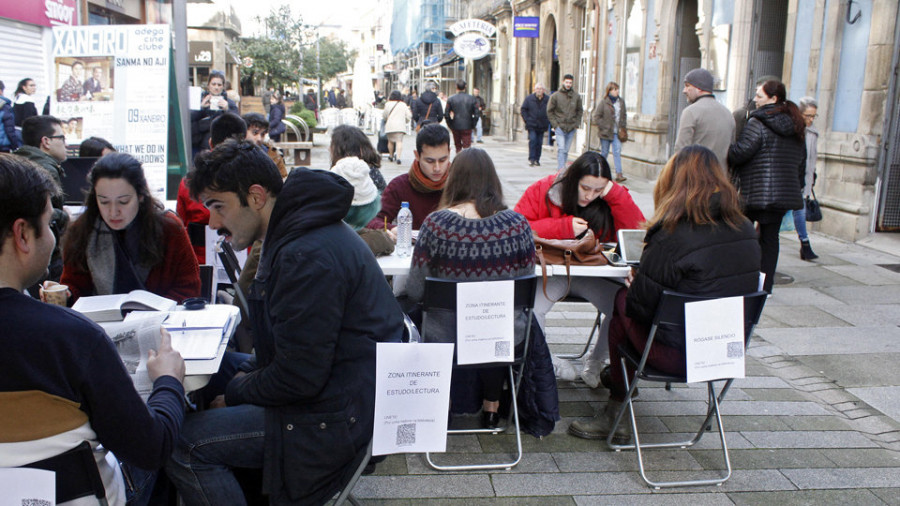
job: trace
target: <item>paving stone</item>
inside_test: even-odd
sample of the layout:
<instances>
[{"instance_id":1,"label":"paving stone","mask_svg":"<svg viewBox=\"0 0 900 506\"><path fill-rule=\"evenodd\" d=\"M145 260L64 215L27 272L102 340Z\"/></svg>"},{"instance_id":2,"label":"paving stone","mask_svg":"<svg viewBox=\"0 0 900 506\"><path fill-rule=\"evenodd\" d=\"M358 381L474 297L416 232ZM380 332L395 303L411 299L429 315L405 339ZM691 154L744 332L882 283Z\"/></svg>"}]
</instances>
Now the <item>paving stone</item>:
<instances>
[{"instance_id":1,"label":"paving stone","mask_svg":"<svg viewBox=\"0 0 900 506\"><path fill-rule=\"evenodd\" d=\"M617 452L606 450L608 451L585 453L554 453L553 456L556 461L560 471L567 472L639 471L638 465L635 453L628 451ZM679 450L655 450L645 455L644 463L647 470L699 470L703 469L688 451Z\"/></svg>"},{"instance_id":2,"label":"paving stone","mask_svg":"<svg viewBox=\"0 0 900 506\"><path fill-rule=\"evenodd\" d=\"M759 416L746 415L744 416L723 416L723 423L726 430L739 432L742 431L780 431L789 430L790 428L781 418L797 418L793 417ZM705 416L671 416L669 417L660 417L661 420L671 432L684 432L697 431ZM714 420L713 423L713 430L716 430Z\"/></svg>"},{"instance_id":3,"label":"paving stone","mask_svg":"<svg viewBox=\"0 0 900 506\"><path fill-rule=\"evenodd\" d=\"M900 480L900 466L891 468L845 468L823 469L790 469L782 470L782 473L800 489L866 488L896 487Z\"/></svg>"},{"instance_id":4,"label":"paving stone","mask_svg":"<svg viewBox=\"0 0 900 506\"><path fill-rule=\"evenodd\" d=\"M844 355L809 355L800 357L803 363L834 380L841 386L846 388L853 387L861 388L900 385L900 368L895 367L900 359L900 353L880 353L875 353Z\"/></svg>"},{"instance_id":5,"label":"paving stone","mask_svg":"<svg viewBox=\"0 0 900 506\"><path fill-rule=\"evenodd\" d=\"M747 356L750 357L764 358L765 357L773 357L781 356L783 352L775 346L769 345L762 345L758 346L752 346L748 349Z\"/></svg>"},{"instance_id":6,"label":"paving stone","mask_svg":"<svg viewBox=\"0 0 900 506\"><path fill-rule=\"evenodd\" d=\"M768 310L772 307L779 306L814 306L819 307L846 304L845 299L830 293L825 289L800 288L782 287L778 287L774 292L774 296L767 300L763 313L768 314Z\"/></svg>"},{"instance_id":7,"label":"paving stone","mask_svg":"<svg viewBox=\"0 0 900 506\"><path fill-rule=\"evenodd\" d=\"M814 377L800 378L792 381L793 386L796 387L825 383L829 383L833 384L833 382L821 376L812 376Z\"/></svg>"},{"instance_id":8,"label":"paving stone","mask_svg":"<svg viewBox=\"0 0 900 506\"><path fill-rule=\"evenodd\" d=\"M896 325L900 324L900 315L898 313L896 304L874 304L870 303L848 305L846 306L831 306L827 308L827 312L834 316L855 326L892 325Z\"/></svg>"},{"instance_id":9,"label":"paving stone","mask_svg":"<svg viewBox=\"0 0 900 506\"><path fill-rule=\"evenodd\" d=\"M859 409L849 410L843 412L843 415L851 419L857 419L871 416L879 414L875 411L867 408L863 408Z\"/></svg>"},{"instance_id":10,"label":"paving stone","mask_svg":"<svg viewBox=\"0 0 900 506\"><path fill-rule=\"evenodd\" d=\"M831 390L839 388L833 381L824 381L826 382L821 382L809 384L804 386L800 386L797 388L801 391L809 393L815 393L823 391Z\"/></svg>"},{"instance_id":11,"label":"paving stone","mask_svg":"<svg viewBox=\"0 0 900 506\"><path fill-rule=\"evenodd\" d=\"M715 487L715 492L760 491L797 490L795 486L780 472L776 470L741 470L733 472L732 477L719 487ZM716 472L707 472L702 474L685 472L664 472L654 473L649 477L653 480L667 481L697 479L716 476ZM667 488L653 492L657 494L676 494L683 493L686 488ZM692 491L695 489L687 489Z\"/></svg>"},{"instance_id":12,"label":"paving stone","mask_svg":"<svg viewBox=\"0 0 900 506\"><path fill-rule=\"evenodd\" d=\"M600 473L581 473L533 474L509 474L493 475L493 482L497 497L510 496L535 496L615 494L641 494L650 492L637 473L610 472Z\"/></svg>"},{"instance_id":13,"label":"paving stone","mask_svg":"<svg viewBox=\"0 0 900 506\"><path fill-rule=\"evenodd\" d=\"M431 499L399 500L374 500L368 499L364 502L366 506L546 506L573 506L577 503L571 497L547 497L531 498L527 497L505 498L478 498L456 499L451 498Z\"/></svg>"},{"instance_id":14,"label":"paving stone","mask_svg":"<svg viewBox=\"0 0 900 506\"><path fill-rule=\"evenodd\" d=\"M872 449L821 449L822 454L832 461L838 467L900 467L900 452L888 450L880 448Z\"/></svg>"},{"instance_id":15,"label":"paving stone","mask_svg":"<svg viewBox=\"0 0 900 506\"><path fill-rule=\"evenodd\" d=\"M774 492L747 492L729 493L728 497L738 506L768 506L778 504L788 504L794 506L842 506L856 504L880 504L879 498L869 490L808 490L806 491Z\"/></svg>"},{"instance_id":16,"label":"paving stone","mask_svg":"<svg viewBox=\"0 0 900 506\"><path fill-rule=\"evenodd\" d=\"M853 420L852 425L853 429L869 434L884 434L894 432L900 430L900 423L886 416L872 416L859 419Z\"/></svg>"},{"instance_id":17,"label":"paving stone","mask_svg":"<svg viewBox=\"0 0 900 506\"><path fill-rule=\"evenodd\" d=\"M390 499L395 498L427 498L456 497L491 497L495 495L491 483L491 475L483 474L445 474L441 475L415 476L362 476L353 491L354 496L359 499L380 498Z\"/></svg>"},{"instance_id":18,"label":"paving stone","mask_svg":"<svg viewBox=\"0 0 900 506\"><path fill-rule=\"evenodd\" d=\"M764 329L759 331L760 335L767 341L781 348L785 353L795 357L803 355L830 355L878 353L900 353L900 328L896 327L846 327L810 328L798 333L792 329Z\"/></svg>"},{"instance_id":19,"label":"paving stone","mask_svg":"<svg viewBox=\"0 0 900 506\"><path fill-rule=\"evenodd\" d=\"M823 415L821 416L782 416L776 417L787 425L791 430L806 431L848 431L853 429L846 419L832 415Z\"/></svg>"},{"instance_id":20,"label":"paving stone","mask_svg":"<svg viewBox=\"0 0 900 506\"><path fill-rule=\"evenodd\" d=\"M750 389L770 388L775 389L788 389L793 387L780 378L773 376L747 376L749 377L735 379L731 388Z\"/></svg>"},{"instance_id":21,"label":"paving stone","mask_svg":"<svg viewBox=\"0 0 900 506\"><path fill-rule=\"evenodd\" d=\"M686 441L691 440L696 434L696 430L690 432L672 433L660 434L662 433L655 433L641 434L641 442L646 443L673 442ZM714 432L707 432L703 436L695 445L689 448L700 450L711 449L721 449L721 443L718 431ZM726 424L726 441L729 449L749 449L755 447L739 432L730 432Z\"/></svg>"},{"instance_id":22,"label":"paving stone","mask_svg":"<svg viewBox=\"0 0 900 506\"><path fill-rule=\"evenodd\" d=\"M794 328L821 327L825 326L832 327L844 327L851 326L851 324L842 319L833 316L825 310L812 306L801 306L786 305L782 306L767 306L765 309L766 316L781 323L781 327Z\"/></svg>"},{"instance_id":23,"label":"paving stone","mask_svg":"<svg viewBox=\"0 0 900 506\"><path fill-rule=\"evenodd\" d=\"M853 265L844 265L840 266L824 266L823 268L859 282L863 284L872 286L895 285L900 284L900 274L883 268L874 268L870 265L865 266Z\"/></svg>"},{"instance_id":24,"label":"paving stone","mask_svg":"<svg viewBox=\"0 0 900 506\"><path fill-rule=\"evenodd\" d=\"M407 462L408 454L388 455L385 460L377 464L374 473L376 475L385 475L406 474L408 473Z\"/></svg>"},{"instance_id":25,"label":"paving stone","mask_svg":"<svg viewBox=\"0 0 900 506\"><path fill-rule=\"evenodd\" d=\"M551 473L560 471L555 460L549 453L525 452L523 446L523 454L519 464L509 470L491 470L492 473L504 472L525 473ZM509 453L450 454L431 454L432 461L440 465L466 465L496 462L510 461L515 457L511 450ZM446 472L433 469L427 464L424 454L409 454L407 460L409 474L415 475L430 474L440 474ZM467 471L470 473L479 473L484 471ZM466 471L454 471L465 473Z\"/></svg>"},{"instance_id":26,"label":"paving stone","mask_svg":"<svg viewBox=\"0 0 900 506\"><path fill-rule=\"evenodd\" d=\"M620 495L598 496L581 496L575 497L575 501L578 506L592 506L619 505L626 504L630 506L653 506L657 505L688 506L724 506L733 504L726 494L721 492L704 494L692 493L680 494L676 496L652 494L648 495Z\"/></svg>"},{"instance_id":27,"label":"paving stone","mask_svg":"<svg viewBox=\"0 0 900 506\"><path fill-rule=\"evenodd\" d=\"M890 286L844 286L824 287L819 290L825 294L841 300L845 303L851 305L863 305L876 301L881 304L896 304L900 303L900 286L896 285Z\"/></svg>"},{"instance_id":28,"label":"paving stone","mask_svg":"<svg viewBox=\"0 0 900 506\"><path fill-rule=\"evenodd\" d=\"M895 420L900 420L900 386L886 386L882 387L854 388L847 389L849 392L863 400L868 404L882 412Z\"/></svg>"},{"instance_id":29,"label":"paving stone","mask_svg":"<svg viewBox=\"0 0 900 506\"><path fill-rule=\"evenodd\" d=\"M753 402L729 402L727 397L720 405L720 410L723 416L746 415L820 415L829 414L819 404L812 402L771 402L767 401ZM658 402L642 402L639 398L635 403L636 411L639 416L660 416L693 415L706 412L707 407L706 402L684 401L678 403Z\"/></svg>"},{"instance_id":30,"label":"paving stone","mask_svg":"<svg viewBox=\"0 0 900 506\"><path fill-rule=\"evenodd\" d=\"M897 499L900 498L900 487L895 488L890 488L874 489L870 490L872 493L882 499L885 503L895 505L900 504L900 500Z\"/></svg>"},{"instance_id":31,"label":"paving stone","mask_svg":"<svg viewBox=\"0 0 900 506\"><path fill-rule=\"evenodd\" d=\"M683 401L707 401L708 394L704 384L702 388L674 388L671 390L665 390L665 388L643 388L644 382L639 383L640 393L639 400L648 402L653 401L678 402ZM726 397L726 401L748 401L752 398L741 389L731 388Z\"/></svg>"},{"instance_id":32,"label":"paving stone","mask_svg":"<svg viewBox=\"0 0 900 506\"><path fill-rule=\"evenodd\" d=\"M837 465L832 461L820 449L730 449L729 454L733 469L772 469L795 468L814 468L837 467ZM693 450L689 451L697 462L706 469L715 469L723 467L723 458L720 450Z\"/></svg>"},{"instance_id":33,"label":"paving stone","mask_svg":"<svg viewBox=\"0 0 900 506\"><path fill-rule=\"evenodd\" d=\"M810 400L809 395L803 393L792 389L743 389L743 392L749 396L752 401L806 401ZM728 400L731 400L731 391L729 391Z\"/></svg>"},{"instance_id":34,"label":"paving stone","mask_svg":"<svg viewBox=\"0 0 900 506\"><path fill-rule=\"evenodd\" d=\"M833 406L847 402L857 402L859 399L854 395L843 389L833 389L824 391L816 392L816 397L822 401L827 403Z\"/></svg>"},{"instance_id":35,"label":"paving stone","mask_svg":"<svg viewBox=\"0 0 900 506\"><path fill-rule=\"evenodd\" d=\"M745 431L740 434L756 447L761 448L855 448L878 447L871 440L854 431L795 431L778 432L776 431L764 432Z\"/></svg>"}]
</instances>

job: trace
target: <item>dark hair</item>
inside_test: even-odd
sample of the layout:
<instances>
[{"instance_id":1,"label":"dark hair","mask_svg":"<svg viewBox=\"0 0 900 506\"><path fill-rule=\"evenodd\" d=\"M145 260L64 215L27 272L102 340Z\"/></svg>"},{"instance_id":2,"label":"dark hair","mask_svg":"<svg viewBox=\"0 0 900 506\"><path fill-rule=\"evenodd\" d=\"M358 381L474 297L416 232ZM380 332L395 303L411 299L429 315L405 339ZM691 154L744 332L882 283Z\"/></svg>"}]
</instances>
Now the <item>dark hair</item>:
<instances>
[{"instance_id":1,"label":"dark hair","mask_svg":"<svg viewBox=\"0 0 900 506\"><path fill-rule=\"evenodd\" d=\"M43 138L54 135L55 126L63 127L62 121L54 116L44 115L37 115L25 119L22 125L22 139L24 144L35 147L40 147Z\"/></svg>"},{"instance_id":2,"label":"dark hair","mask_svg":"<svg viewBox=\"0 0 900 506\"><path fill-rule=\"evenodd\" d=\"M271 97L276 99L278 103L283 103L283 98L281 94L277 91L274 91L271 96Z\"/></svg>"},{"instance_id":3,"label":"dark hair","mask_svg":"<svg viewBox=\"0 0 900 506\"><path fill-rule=\"evenodd\" d=\"M566 74L563 76L563 80L573 80L574 82L574 76L571 74Z\"/></svg>"},{"instance_id":4,"label":"dark hair","mask_svg":"<svg viewBox=\"0 0 900 506\"><path fill-rule=\"evenodd\" d=\"M370 166L380 167L381 163L381 155L377 153L371 142L362 130L357 127L349 125L340 125L332 130L330 150L331 154L331 159L330 163L333 167L338 160L348 157L358 157Z\"/></svg>"},{"instance_id":5,"label":"dark hair","mask_svg":"<svg viewBox=\"0 0 900 506\"><path fill-rule=\"evenodd\" d=\"M79 65L83 68L85 67L84 62L83 62L79 60L75 60L71 65L71 66L69 67L74 68L74 66Z\"/></svg>"},{"instance_id":6,"label":"dark hair","mask_svg":"<svg viewBox=\"0 0 900 506\"><path fill-rule=\"evenodd\" d=\"M431 123L423 126L418 133L416 137L416 152L421 153L424 146L436 147L445 145L450 146L450 135L447 129L437 123Z\"/></svg>"},{"instance_id":7,"label":"dark hair","mask_svg":"<svg viewBox=\"0 0 900 506\"><path fill-rule=\"evenodd\" d=\"M79 148L79 157L99 157L103 156L103 150L108 149L116 151L112 144L103 138L92 136L82 141Z\"/></svg>"},{"instance_id":8,"label":"dark hair","mask_svg":"<svg viewBox=\"0 0 900 506\"><path fill-rule=\"evenodd\" d=\"M470 148L462 151L453 160L438 208L442 209L466 202L474 202L477 213L483 218L488 217L507 208L503 200L502 187L491 158L484 150L477 148Z\"/></svg>"},{"instance_id":9,"label":"dark hair","mask_svg":"<svg viewBox=\"0 0 900 506\"><path fill-rule=\"evenodd\" d=\"M0 92L4 91L5 89L5 85L1 79L0 81Z\"/></svg>"},{"instance_id":10,"label":"dark hair","mask_svg":"<svg viewBox=\"0 0 900 506\"><path fill-rule=\"evenodd\" d=\"M192 198L197 199L199 194L207 190L236 193L242 206L248 206L247 196L251 185L258 184L274 197L280 193L284 181L275 164L267 153L250 141L227 139L209 151L202 152L194 159L194 166L187 176Z\"/></svg>"},{"instance_id":11,"label":"dark hair","mask_svg":"<svg viewBox=\"0 0 900 506\"><path fill-rule=\"evenodd\" d=\"M69 228L65 236L64 257L67 263L71 262L87 270L87 256L88 243L95 228L95 224L101 217L96 192L96 184L101 179L123 179L134 188L139 200L139 209L135 219L140 221L139 265L150 268L163 262L167 246L164 241L165 209L162 203L155 199L151 193L141 164L138 160L126 153L111 153L98 160L89 173L88 178L91 184L90 190L85 200L85 211Z\"/></svg>"},{"instance_id":12,"label":"dark hair","mask_svg":"<svg viewBox=\"0 0 900 506\"><path fill-rule=\"evenodd\" d=\"M390 101L399 101L402 99L402 95L400 91L396 90L394 90L390 93L389 100Z\"/></svg>"},{"instance_id":13,"label":"dark hair","mask_svg":"<svg viewBox=\"0 0 900 506\"><path fill-rule=\"evenodd\" d=\"M465 90L467 86L466 80L460 79L456 81L456 86L457 90Z\"/></svg>"},{"instance_id":14,"label":"dark hair","mask_svg":"<svg viewBox=\"0 0 900 506\"><path fill-rule=\"evenodd\" d=\"M607 85L605 89L605 92L604 97L609 95L611 91L615 89L616 90L620 89L619 84L614 81L610 81Z\"/></svg>"},{"instance_id":15,"label":"dark hair","mask_svg":"<svg viewBox=\"0 0 900 506\"><path fill-rule=\"evenodd\" d=\"M608 203L602 198L597 197L585 207L579 207L578 202L579 183L584 176L591 176L612 179L611 170L607 161L601 154L591 151L587 151L580 156L569 166L564 175L556 180L551 187L559 186L561 198L561 207L564 213L582 218L588 222L588 226L598 238L602 238L614 232L614 223L612 214ZM550 206L549 191L545 203Z\"/></svg>"},{"instance_id":16,"label":"dark hair","mask_svg":"<svg viewBox=\"0 0 900 506\"><path fill-rule=\"evenodd\" d=\"M258 127L263 128L267 131L269 128L269 123L265 116L259 113L252 112L244 115L242 117L248 129L251 127Z\"/></svg>"},{"instance_id":17,"label":"dark hair","mask_svg":"<svg viewBox=\"0 0 900 506\"><path fill-rule=\"evenodd\" d=\"M805 140L805 121L798 107L793 102L786 99L786 89L783 83L777 80L768 80L761 85L762 91L770 98L774 97L776 100L774 107L767 111L767 114L785 113L790 117L794 126L794 132L796 137L801 140Z\"/></svg>"},{"instance_id":18,"label":"dark hair","mask_svg":"<svg viewBox=\"0 0 900 506\"><path fill-rule=\"evenodd\" d=\"M41 237L44 231L41 226L40 220L46 208L48 198L54 198L60 195L60 190L48 172L33 162L23 157L15 155L0 153L0 250L4 246L7 236L11 233L13 223L19 219L25 219L35 231L36 237Z\"/></svg>"},{"instance_id":19,"label":"dark hair","mask_svg":"<svg viewBox=\"0 0 900 506\"><path fill-rule=\"evenodd\" d=\"M207 80L207 85L208 87L210 81L217 78L221 80L223 84L223 88L224 86L226 81L225 76L222 72L216 70L216 71L211 71Z\"/></svg>"},{"instance_id":20,"label":"dark hair","mask_svg":"<svg viewBox=\"0 0 900 506\"><path fill-rule=\"evenodd\" d=\"M20 95L18 94L26 93L25 91L25 87L29 81L35 81L31 78L25 78L21 80L20 80L15 91L15 95Z\"/></svg>"},{"instance_id":21,"label":"dark hair","mask_svg":"<svg viewBox=\"0 0 900 506\"><path fill-rule=\"evenodd\" d=\"M715 154L707 148L699 145L690 145L680 150L670 158L660 174L654 192L655 213L646 226L659 226L669 231L674 230L678 223L685 221L698 225L708 225L714 224L718 221L711 208L713 194L719 196L719 213L726 224L732 228L736 229L747 220L742 213L739 194L726 177Z\"/></svg>"},{"instance_id":22,"label":"dark hair","mask_svg":"<svg viewBox=\"0 0 900 506\"><path fill-rule=\"evenodd\" d=\"M247 123L238 115L230 112L226 112L212 119L210 123L210 139L213 147L218 145L228 138L233 138L238 140L242 140L246 137L247 129Z\"/></svg>"}]
</instances>

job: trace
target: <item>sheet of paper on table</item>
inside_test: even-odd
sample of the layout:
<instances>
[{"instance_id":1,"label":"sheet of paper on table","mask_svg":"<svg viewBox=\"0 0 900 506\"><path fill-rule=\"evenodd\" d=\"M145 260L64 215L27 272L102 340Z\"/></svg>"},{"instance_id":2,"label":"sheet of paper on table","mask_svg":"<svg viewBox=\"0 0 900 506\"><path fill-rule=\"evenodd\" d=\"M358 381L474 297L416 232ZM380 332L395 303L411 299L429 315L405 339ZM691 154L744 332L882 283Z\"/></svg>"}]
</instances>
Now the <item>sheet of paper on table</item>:
<instances>
[{"instance_id":1,"label":"sheet of paper on table","mask_svg":"<svg viewBox=\"0 0 900 506\"><path fill-rule=\"evenodd\" d=\"M145 401L152 390L152 383L147 370L146 363L149 350L157 350L160 340L160 329L165 313L157 312L136 312L130 314L128 319L118 322L105 322L99 324L106 332L115 345L120 357L131 377L137 391ZM143 317L131 316L133 315L143 315Z\"/></svg>"},{"instance_id":2,"label":"sheet of paper on table","mask_svg":"<svg viewBox=\"0 0 900 506\"><path fill-rule=\"evenodd\" d=\"M399 453L446 452L446 436L453 351L454 345L447 343L412 344L396 343L377 343L376 353L376 382L375 419L373 437L373 455L383 455Z\"/></svg>"},{"instance_id":3,"label":"sheet of paper on table","mask_svg":"<svg viewBox=\"0 0 900 506\"><path fill-rule=\"evenodd\" d=\"M514 281L510 280L470 283L457 283L457 363L461 365L498 362L512 362L514 341Z\"/></svg>"},{"instance_id":4,"label":"sheet of paper on table","mask_svg":"<svg viewBox=\"0 0 900 506\"><path fill-rule=\"evenodd\" d=\"M212 309L216 306L208 306L204 311L178 311L154 313L131 313L126 318L125 322L141 320L153 319L168 330L170 334L172 348L178 351L184 360L205 360L215 358L223 337L225 328L231 320L231 314L226 308Z\"/></svg>"},{"instance_id":5,"label":"sheet of paper on table","mask_svg":"<svg viewBox=\"0 0 900 506\"><path fill-rule=\"evenodd\" d=\"M685 304L685 333L686 377L688 382L700 382L728 378L743 378L745 374L744 349L744 298L739 296L689 303Z\"/></svg>"}]
</instances>

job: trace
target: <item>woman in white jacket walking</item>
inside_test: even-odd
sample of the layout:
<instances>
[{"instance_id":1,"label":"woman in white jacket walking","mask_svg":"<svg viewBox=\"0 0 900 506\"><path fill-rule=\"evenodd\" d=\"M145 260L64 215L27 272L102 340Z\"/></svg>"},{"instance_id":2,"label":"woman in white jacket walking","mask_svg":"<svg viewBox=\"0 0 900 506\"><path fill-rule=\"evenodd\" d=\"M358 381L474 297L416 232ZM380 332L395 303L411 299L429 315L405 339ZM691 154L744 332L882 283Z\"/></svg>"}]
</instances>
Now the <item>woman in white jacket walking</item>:
<instances>
[{"instance_id":1,"label":"woman in white jacket walking","mask_svg":"<svg viewBox=\"0 0 900 506\"><path fill-rule=\"evenodd\" d=\"M388 139L388 148L389 160L394 161L399 165L401 163L400 156L402 149L403 138L406 133L407 127L410 123L412 116L410 109L402 100L402 95L397 89L390 93L388 103L384 106L383 117L385 124L384 130Z\"/></svg>"}]
</instances>

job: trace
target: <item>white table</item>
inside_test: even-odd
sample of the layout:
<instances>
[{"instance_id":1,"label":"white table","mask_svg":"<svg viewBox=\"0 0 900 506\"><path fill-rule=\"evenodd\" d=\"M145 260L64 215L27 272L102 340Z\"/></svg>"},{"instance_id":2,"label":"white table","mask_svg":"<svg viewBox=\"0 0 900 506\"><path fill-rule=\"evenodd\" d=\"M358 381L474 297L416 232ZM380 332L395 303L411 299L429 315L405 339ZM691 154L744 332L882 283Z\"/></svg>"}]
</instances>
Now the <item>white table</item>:
<instances>
[{"instance_id":1,"label":"white table","mask_svg":"<svg viewBox=\"0 0 900 506\"><path fill-rule=\"evenodd\" d=\"M608 265L600 266L584 266L579 265L570 267L571 276L576 277L594 277L615 278L624 279L628 274L630 267L617 267ZM411 257L399 257L395 252L390 255L377 258L378 263L385 275L407 275L409 271L411 262ZM566 276L566 267L563 265L551 265L547 264L547 276ZM541 276L542 272L540 264L537 264L535 270L536 275Z\"/></svg>"},{"instance_id":2,"label":"white table","mask_svg":"<svg viewBox=\"0 0 900 506\"><path fill-rule=\"evenodd\" d=\"M208 383L211 376L217 372L221 364L228 342L235 332L237 327L241 321L240 309L236 306L232 305L217 305L215 306L227 308L231 314L230 322L223 332L223 337L216 354L216 358L203 360L185 360L185 377L183 382L185 391L189 392L203 387ZM181 305L178 309L182 309Z\"/></svg>"}]
</instances>

